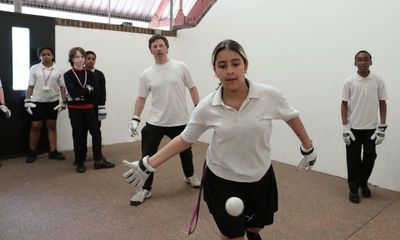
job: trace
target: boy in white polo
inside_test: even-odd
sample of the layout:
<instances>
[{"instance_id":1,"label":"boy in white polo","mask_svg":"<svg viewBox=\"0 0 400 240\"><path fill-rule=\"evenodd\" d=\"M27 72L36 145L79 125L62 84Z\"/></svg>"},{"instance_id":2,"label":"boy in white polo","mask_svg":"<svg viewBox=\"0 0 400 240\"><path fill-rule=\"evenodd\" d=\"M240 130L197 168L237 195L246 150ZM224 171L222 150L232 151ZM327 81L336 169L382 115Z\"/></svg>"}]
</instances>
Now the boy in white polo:
<instances>
[{"instance_id":1,"label":"boy in white polo","mask_svg":"<svg viewBox=\"0 0 400 240\"><path fill-rule=\"evenodd\" d=\"M149 48L151 53L154 57L155 63L143 71L140 79L138 96L135 103L134 114L129 127L129 131L131 136L137 135L137 130L140 120L140 116L145 104L146 99L151 93L151 108L149 116L145 126L142 130L142 156L152 155L156 153L163 136L167 136L172 139L180 134L184 129L189 119L189 115L186 104L186 89L189 90L194 105L197 105L199 101L199 95L196 87L192 79L186 64L180 61L168 59L168 50L169 46L168 41L164 36L156 34L149 39ZM193 187L200 187L200 181L194 176L193 157L191 147L180 153L182 167L184 171L185 181ZM153 174L150 175L142 189L139 189L130 201L131 205L138 205L151 196L151 187L153 180Z\"/></svg>"},{"instance_id":2,"label":"boy in white polo","mask_svg":"<svg viewBox=\"0 0 400 240\"><path fill-rule=\"evenodd\" d=\"M44 47L39 49L38 54L41 62L31 67L30 72L30 76L24 106L29 114L32 115L32 120L29 139L29 152L25 163L33 163L36 159L36 149L40 134L41 128L44 121L46 123L48 131L49 147L48 159L64 160L65 156L61 153L57 151L57 141L56 122L58 113L66 108L66 91L64 82L63 73L56 65L53 61L54 59L54 50L49 47ZM59 104L60 94L62 100Z\"/></svg>"},{"instance_id":3,"label":"boy in white polo","mask_svg":"<svg viewBox=\"0 0 400 240\"><path fill-rule=\"evenodd\" d=\"M371 192L368 186L368 180L372 172L375 160L377 156L376 151L376 146L382 142L385 136L385 131L387 127L386 120L387 107L386 102L387 95L384 81L378 76L368 70L372 63L370 53L362 49L355 56L355 66L359 69L356 73L347 78L344 84L342 98L341 109L341 113L343 128L343 136L346 146L346 151L348 178L348 184L350 189L349 196L349 200L354 203L360 203L359 190L360 187L362 195L367 198L371 197ZM378 118L378 108L379 110L379 121Z\"/></svg>"}]
</instances>

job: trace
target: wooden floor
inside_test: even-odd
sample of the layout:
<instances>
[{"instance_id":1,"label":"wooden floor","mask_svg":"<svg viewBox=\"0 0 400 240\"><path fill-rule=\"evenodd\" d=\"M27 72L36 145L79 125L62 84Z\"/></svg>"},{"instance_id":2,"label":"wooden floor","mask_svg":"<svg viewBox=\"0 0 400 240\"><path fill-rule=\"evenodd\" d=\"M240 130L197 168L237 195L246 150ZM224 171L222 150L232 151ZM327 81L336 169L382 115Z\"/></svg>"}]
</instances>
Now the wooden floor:
<instances>
[{"instance_id":1,"label":"wooden floor","mask_svg":"<svg viewBox=\"0 0 400 240\"><path fill-rule=\"evenodd\" d=\"M130 206L129 201L134 191L121 176L126 169L121 163L122 159L134 160L140 156L140 142L104 146L103 152L108 160L117 164L113 169L93 170L93 161L89 159L86 165L89 170L83 174L77 174L72 165L74 152L66 151L67 160L63 161L48 160L46 155L42 155L32 164L26 164L24 158L2 160L0 171L0 240L7 240L90 240L95 239L114 240L174 240L185 239L192 240L219 239L218 231L204 202L202 202L198 226L194 234L187 236L187 225L195 205L198 191L189 187L183 180L183 173L177 157L157 169L153 186L152 197L140 206ZM361 203L356 205L348 202L347 180L315 172L303 173L297 172L293 166L275 162L274 166L279 188L279 210L275 216L275 223L261 232L263 239L292 240L298 239L305 240L340 240L373 239L396 240L400 239L400 193L371 186L372 199L361 199ZM193 146L196 172L199 177L207 145L200 143Z\"/></svg>"}]
</instances>

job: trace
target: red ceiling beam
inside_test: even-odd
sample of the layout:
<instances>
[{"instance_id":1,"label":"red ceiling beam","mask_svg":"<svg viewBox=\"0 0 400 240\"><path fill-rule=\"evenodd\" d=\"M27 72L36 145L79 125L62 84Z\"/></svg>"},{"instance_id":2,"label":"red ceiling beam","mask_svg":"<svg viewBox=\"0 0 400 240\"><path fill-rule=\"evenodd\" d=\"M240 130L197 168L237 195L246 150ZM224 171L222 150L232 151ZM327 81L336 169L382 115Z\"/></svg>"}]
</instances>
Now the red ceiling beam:
<instances>
[{"instance_id":1,"label":"red ceiling beam","mask_svg":"<svg viewBox=\"0 0 400 240\"><path fill-rule=\"evenodd\" d=\"M182 9L182 0L180 0L180 8L175 19L174 20L174 24L173 28L176 29L187 27L192 27L196 26L212 6L217 0L197 0L196 3L195 3L187 16L184 15ZM158 27L168 26L170 25L170 21L171 20L168 19L160 21L159 20Z\"/></svg>"},{"instance_id":2,"label":"red ceiling beam","mask_svg":"<svg viewBox=\"0 0 400 240\"><path fill-rule=\"evenodd\" d=\"M162 14L165 10L169 3L169 0L161 0L161 1L154 15L153 16L151 21L149 25L149 28L155 29L159 27L160 27L160 19Z\"/></svg>"}]
</instances>

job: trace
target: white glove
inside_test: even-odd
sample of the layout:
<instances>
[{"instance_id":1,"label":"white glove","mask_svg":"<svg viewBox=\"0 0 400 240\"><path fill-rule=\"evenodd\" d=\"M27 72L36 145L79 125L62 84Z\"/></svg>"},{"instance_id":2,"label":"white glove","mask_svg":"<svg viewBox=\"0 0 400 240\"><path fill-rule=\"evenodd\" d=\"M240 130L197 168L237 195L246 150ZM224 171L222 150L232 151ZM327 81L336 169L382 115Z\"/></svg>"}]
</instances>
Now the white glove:
<instances>
[{"instance_id":1,"label":"white glove","mask_svg":"<svg viewBox=\"0 0 400 240\"><path fill-rule=\"evenodd\" d=\"M128 129L131 137L135 137L133 136L138 135L137 129L139 125L140 121L140 117L136 115L135 114L130 122L129 127Z\"/></svg>"},{"instance_id":2,"label":"white glove","mask_svg":"<svg viewBox=\"0 0 400 240\"><path fill-rule=\"evenodd\" d=\"M375 143L376 145L381 144L385 137L385 131L387 127L387 124L378 124L377 128L375 132L371 137L371 140L374 140L375 138Z\"/></svg>"},{"instance_id":3,"label":"white glove","mask_svg":"<svg viewBox=\"0 0 400 240\"><path fill-rule=\"evenodd\" d=\"M123 165L124 165L130 168L128 171L123 174L123 176L126 180L126 181L139 189L143 187L143 186L150 174L151 173L155 171L155 169L148 164L148 162L149 156L147 156L142 159L138 161L128 162L130 161L124 160L122 161Z\"/></svg>"},{"instance_id":4,"label":"white glove","mask_svg":"<svg viewBox=\"0 0 400 240\"><path fill-rule=\"evenodd\" d=\"M60 103L55 107L52 109L55 111L61 112L61 111L65 110L67 106L67 102L63 101L65 102Z\"/></svg>"},{"instance_id":5,"label":"white glove","mask_svg":"<svg viewBox=\"0 0 400 240\"><path fill-rule=\"evenodd\" d=\"M343 126L343 138L346 145L350 145L351 143L351 141L355 141L355 137L350 128L350 125L348 124L344 125Z\"/></svg>"},{"instance_id":6,"label":"white glove","mask_svg":"<svg viewBox=\"0 0 400 240\"><path fill-rule=\"evenodd\" d=\"M90 85L86 85L85 87L88 91L90 93L94 90L93 86Z\"/></svg>"},{"instance_id":7,"label":"white glove","mask_svg":"<svg viewBox=\"0 0 400 240\"><path fill-rule=\"evenodd\" d=\"M31 109L32 108L36 108L36 104L30 101L32 100L28 99L25 99L24 102L24 106L27 112L31 115L33 115L33 113Z\"/></svg>"},{"instance_id":8,"label":"white glove","mask_svg":"<svg viewBox=\"0 0 400 240\"><path fill-rule=\"evenodd\" d=\"M303 156L298 165L298 170L300 171L304 171L304 170L308 171L311 170L316 161L317 156L315 150L314 152L314 147L312 147L308 149L305 149L301 144L300 149Z\"/></svg>"},{"instance_id":9,"label":"white glove","mask_svg":"<svg viewBox=\"0 0 400 240\"><path fill-rule=\"evenodd\" d=\"M98 108L98 120L101 121L105 119L106 119L107 115L107 114L106 110L105 105L99 105Z\"/></svg>"},{"instance_id":10,"label":"white glove","mask_svg":"<svg viewBox=\"0 0 400 240\"><path fill-rule=\"evenodd\" d=\"M6 117L6 118L10 118L11 116L11 112L6 105L2 104L1 106L0 104L0 110L5 113Z\"/></svg>"}]
</instances>

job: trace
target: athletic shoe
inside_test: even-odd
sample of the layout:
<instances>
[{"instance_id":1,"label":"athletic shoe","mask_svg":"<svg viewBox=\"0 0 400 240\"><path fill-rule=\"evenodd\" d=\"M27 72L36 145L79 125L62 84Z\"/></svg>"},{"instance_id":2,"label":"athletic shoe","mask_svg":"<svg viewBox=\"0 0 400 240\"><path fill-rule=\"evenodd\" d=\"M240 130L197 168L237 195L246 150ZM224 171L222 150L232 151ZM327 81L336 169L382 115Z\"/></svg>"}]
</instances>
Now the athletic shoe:
<instances>
[{"instance_id":1,"label":"athletic shoe","mask_svg":"<svg viewBox=\"0 0 400 240\"><path fill-rule=\"evenodd\" d=\"M26 163L32 163L36 160L37 156L36 152L35 152L31 150L30 149L28 155L26 159Z\"/></svg>"},{"instance_id":2,"label":"athletic shoe","mask_svg":"<svg viewBox=\"0 0 400 240\"><path fill-rule=\"evenodd\" d=\"M349 200L353 203L357 204L360 203L360 198L358 192L359 191L354 192L350 191L349 194Z\"/></svg>"},{"instance_id":3,"label":"athletic shoe","mask_svg":"<svg viewBox=\"0 0 400 240\"><path fill-rule=\"evenodd\" d=\"M48 159L60 160L64 160L65 158L65 156L61 153L56 150L49 152L48 157Z\"/></svg>"},{"instance_id":4,"label":"athletic shoe","mask_svg":"<svg viewBox=\"0 0 400 240\"><path fill-rule=\"evenodd\" d=\"M130 201L130 205L136 206L141 204L147 199L151 197L151 192L145 189L139 189L134 195L131 199Z\"/></svg>"},{"instance_id":5,"label":"athletic shoe","mask_svg":"<svg viewBox=\"0 0 400 240\"><path fill-rule=\"evenodd\" d=\"M86 168L84 164L82 163L83 164L78 164L76 168L76 172L79 173L84 173L86 170Z\"/></svg>"},{"instance_id":6,"label":"athletic shoe","mask_svg":"<svg viewBox=\"0 0 400 240\"><path fill-rule=\"evenodd\" d=\"M194 175L190 177L186 177L184 178L185 182L187 182L191 187L195 188L199 188L201 184L200 180Z\"/></svg>"},{"instance_id":7,"label":"athletic shoe","mask_svg":"<svg viewBox=\"0 0 400 240\"><path fill-rule=\"evenodd\" d=\"M94 162L94 169L99 169L110 168L114 168L115 166L115 164L110 162L106 161L104 157L103 160L97 161Z\"/></svg>"},{"instance_id":8,"label":"athletic shoe","mask_svg":"<svg viewBox=\"0 0 400 240\"><path fill-rule=\"evenodd\" d=\"M371 196L371 192L368 186L369 185L363 185L365 186L361 186L361 192L362 196L366 198L370 198Z\"/></svg>"}]
</instances>

